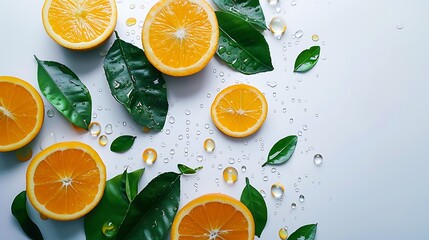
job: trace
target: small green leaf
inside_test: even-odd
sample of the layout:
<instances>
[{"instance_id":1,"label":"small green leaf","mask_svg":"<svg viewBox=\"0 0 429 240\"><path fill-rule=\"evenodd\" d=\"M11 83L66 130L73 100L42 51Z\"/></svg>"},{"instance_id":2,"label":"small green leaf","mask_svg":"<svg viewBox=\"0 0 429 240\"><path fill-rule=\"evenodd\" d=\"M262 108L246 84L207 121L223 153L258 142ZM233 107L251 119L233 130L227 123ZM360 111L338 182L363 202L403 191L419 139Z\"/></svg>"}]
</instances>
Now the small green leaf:
<instances>
[{"instance_id":1,"label":"small green leaf","mask_svg":"<svg viewBox=\"0 0 429 240\"><path fill-rule=\"evenodd\" d=\"M48 101L73 124L81 128L87 129L91 121L92 102L90 94L86 87L79 79L77 75L64 65L57 62L49 61L43 61L34 56L38 64L38 84L41 91Z\"/></svg>"},{"instance_id":2,"label":"small green leaf","mask_svg":"<svg viewBox=\"0 0 429 240\"><path fill-rule=\"evenodd\" d=\"M121 196L128 202L131 202L132 200L131 192L130 187L129 178L127 173L127 169L125 169L122 175L121 180L121 184L120 188L121 192Z\"/></svg>"},{"instance_id":3,"label":"small green leaf","mask_svg":"<svg viewBox=\"0 0 429 240\"><path fill-rule=\"evenodd\" d=\"M168 108L167 93L164 80L160 72L154 67L150 63L141 49L120 39L117 33L115 32L117 38L108 52L105 58L103 65L107 81L109 85L111 92L115 99L127 109L135 122L150 129L161 130L164 126Z\"/></svg>"},{"instance_id":4,"label":"small green leaf","mask_svg":"<svg viewBox=\"0 0 429 240\"><path fill-rule=\"evenodd\" d=\"M294 72L296 72L303 73L308 71L314 67L318 61L320 53L320 46L312 46L312 47L301 52L298 56L295 62L294 68Z\"/></svg>"},{"instance_id":5,"label":"small green leaf","mask_svg":"<svg viewBox=\"0 0 429 240\"><path fill-rule=\"evenodd\" d=\"M117 137L112 143L110 147L110 149L112 152L121 153L129 150L133 145L136 138L136 136L126 135L122 135L124 136Z\"/></svg>"},{"instance_id":6,"label":"small green leaf","mask_svg":"<svg viewBox=\"0 0 429 240\"><path fill-rule=\"evenodd\" d=\"M118 231L116 239L138 240L143 239L165 239L171 226L179 206L180 194L180 174L168 172L159 175L150 182L135 198L131 203L124 219Z\"/></svg>"},{"instance_id":7,"label":"small green leaf","mask_svg":"<svg viewBox=\"0 0 429 240\"><path fill-rule=\"evenodd\" d=\"M214 0L215 4L221 9L227 12L233 13L249 23L254 27L259 30L263 30L267 29L265 21L264 12L263 14L262 8L258 0Z\"/></svg>"},{"instance_id":8,"label":"small green leaf","mask_svg":"<svg viewBox=\"0 0 429 240\"><path fill-rule=\"evenodd\" d=\"M255 223L255 235L260 237L262 232L266 225L267 219L267 207L263 197L260 192L256 189L249 183L249 180L246 176L246 185L242 192L240 200L251 212Z\"/></svg>"},{"instance_id":9,"label":"small green leaf","mask_svg":"<svg viewBox=\"0 0 429 240\"><path fill-rule=\"evenodd\" d=\"M217 55L230 66L240 72L246 74L254 74L262 72L271 71L274 69L272 65L269 47L263 35L244 20L232 14L220 11L216 11L216 15L218 20L219 30L219 37Z\"/></svg>"},{"instance_id":10,"label":"small green leaf","mask_svg":"<svg viewBox=\"0 0 429 240\"><path fill-rule=\"evenodd\" d=\"M119 174L106 182L106 187L102 199L92 211L85 216L84 221L86 239L110 239L103 235L101 230L103 225L110 222L114 225L117 231L124 218L128 209L129 202L124 199L121 192L122 178L123 174ZM130 187L131 197L133 200L138 190L138 184L145 169L140 169L127 174Z\"/></svg>"},{"instance_id":11,"label":"small green leaf","mask_svg":"<svg viewBox=\"0 0 429 240\"><path fill-rule=\"evenodd\" d=\"M43 237L41 232L37 225L31 220L29 216L27 211L26 200L26 191L23 191L17 195L13 201L11 208L11 211L13 215L18 221L21 227L25 233L30 239L39 240L43 240Z\"/></svg>"},{"instance_id":12,"label":"small green leaf","mask_svg":"<svg viewBox=\"0 0 429 240\"><path fill-rule=\"evenodd\" d=\"M268 156L268 160L261 166L263 167L268 164L269 165L277 165L282 164L288 161L294 153L298 139L298 137L294 135L291 135L280 140L276 143L274 145L271 149Z\"/></svg>"},{"instance_id":13,"label":"small green leaf","mask_svg":"<svg viewBox=\"0 0 429 240\"><path fill-rule=\"evenodd\" d=\"M202 166L198 167L194 169L191 168L187 166L182 164L178 164L177 166L181 173L184 174L188 175L191 174L195 174L195 173L203 168Z\"/></svg>"},{"instance_id":14,"label":"small green leaf","mask_svg":"<svg viewBox=\"0 0 429 240\"><path fill-rule=\"evenodd\" d=\"M310 224L301 227L294 232L289 236L288 240L314 240L316 236L317 228L317 224Z\"/></svg>"}]
</instances>

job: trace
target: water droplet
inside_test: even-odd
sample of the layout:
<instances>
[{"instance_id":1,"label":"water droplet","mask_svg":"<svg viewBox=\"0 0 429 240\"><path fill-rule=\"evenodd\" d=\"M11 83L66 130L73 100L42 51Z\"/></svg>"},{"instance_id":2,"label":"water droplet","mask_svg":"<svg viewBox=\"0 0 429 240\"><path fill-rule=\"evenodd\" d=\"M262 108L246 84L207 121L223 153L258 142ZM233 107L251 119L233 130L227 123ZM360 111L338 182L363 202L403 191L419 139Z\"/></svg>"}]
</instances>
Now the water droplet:
<instances>
[{"instance_id":1,"label":"water droplet","mask_svg":"<svg viewBox=\"0 0 429 240\"><path fill-rule=\"evenodd\" d=\"M320 166L323 162L323 156L320 154L316 154L313 159L313 161L316 166Z\"/></svg>"},{"instance_id":2,"label":"water droplet","mask_svg":"<svg viewBox=\"0 0 429 240\"><path fill-rule=\"evenodd\" d=\"M184 139L183 138L183 135L179 135L178 138L180 140Z\"/></svg>"},{"instance_id":3,"label":"water droplet","mask_svg":"<svg viewBox=\"0 0 429 240\"><path fill-rule=\"evenodd\" d=\"M317 42L319 40L319 36L317 34L313 34L312 36L312 40L315 42Z\"/></svg>"},{"instance_id":4,"label":"water droplet","mask_svg":"<svg viewBox=\"0 0 429 240\"><path fill-rule=\"evenodd\" d=\"M113 129L112 124L107 124L105 127L105 133L108 134L112 134L113 133Z\"/></svg>"},{"instance_id":5,"label":"water droplet","mask_svg":"<svg viewBox=\"0 0 429 240\"><path fill-rule=\"evenodd\" d=\"M157 158L157 151L155 149L151 148L148 148L144 150L142 156L144 162L148 165L153 165L155 162Z\"/></svg>"},{"instance_id":6,"label":"water droplet","mask_svg":"<svg viewBox=\"0 0 429 240\"><path fill-rule=\"evenodd\" d=\"M103 235L107 237L107 238L111 238L115 235L117 230L115 225L112 222L108 221L104 223L102 227L102 231Z\"/></svg>"},{"instance_id":7,"label":"water droplet","mask_svg":"<svg viewBox=\"0 0 429 240\"><path fill-rule=\"evenodd\" d=\"M294 203L291 204L291 209L294 210L296 209L296 204Z\"/></svg>"},{"instance_id":8,"label":"water droplet","mask_svg":"<svg viewBox=\"0 0 429 240\"><path fill-rule=\"evenodd\" d=\"M130 27L131 26L135 25L137 22L136 18L132 17L128 18L126 21L126 25Z\"/></svg>"},{"instance_id":9,"label":"water droplet","mask_svg":"<svg viewBox=\"0 0 429 240\"><path fill-rule=\"evenodd\" d=\"M232 184L236 182L238 178L238 171L233 167L228 167L224 169L223 174L224 181L229 184Z\"/></svg>"},{"instance_id":10,"label":"water droplet","mask_svg":"<svg viewBox=\"0 0 429 240\"><path fill-rule=\"evenodd\" d=\"M297 134L298 136L302 136L302 131L298 131Z\"/></svg>"},{"instance_id":11,"label":"water droplet","mask_svg":"<svg viewBox=\"0 0 429 240\"><path fill-rule=\"evenodd\" d=\"M220 73L219 71L219 76L222 77L224 76L224 74L222 70Z\"/></svg>"},{"instance_id":12,"label":"water droplet","mask_svg":"<svg viewBox=\"0 0 429 240\"><path fill-rule=\"evenodd\" d=\"M168 129L167 128L165 132L166 134L167 135L168 135L172 132Z\"/></svg>"},{"instance_id":13,"label":"water droplet","mask_svg":"<svg viewBox=\"0 0 429 240\"><path fill-rule=\"evenodd\" d=\"M16 158L20 161L23 162L28 161L32 156L33 155L32 148L28 146L25 146L15 151Z\"/></svg>"},{"instance_id":14,"label":"water droplet","mask_svg":"<svg viewBox=\"0 0 429 240\"><path fill-rule=\"evenodd\" d=\"M168 158L164 158L164 163L168 163L169 161L169 159Z\"/></svg>"},{"instance_id":15,"label":"water droplet","mask_svg":"<svg viewBox=\"0 0 429 240\"><path fill-rule=\"evenodd\" d=\"M175 150L173 149L170 150L170 155L174 155L175 154Z\"/></svg>"},{"instance_id":16,"label":"water droplet","mask_svg":"<svg viewBox=\"0 0 429 240\"><path fill-rule=\"evenodd\" d=\"M286 240L288 237L288 232L286 228L280 228L279 232L278 233L279 236L281 240Z\"/></svg>"},{"instance_id":17,"label":"water droplet","mask_svg":"<svg viewBox=\"0 0 429 240\"><path fill-rule=\"evenodd\" d=\"M277 82L275 81L269 81L268 80L267 85L273 88L277 86Z\"/></svg>"},{"instance_id":18,"label":"water droplet","mask_svg":"<svg viewBox=\"0 0 429 240\"><path fill-rule=\"evenodd\" d=\"M231 159L230 157L228 161L230 164L234 164L235 163L235 159L231 157Z\"/></svg>"},{"instance_id":19,"label":"water droplet","mask_svg":"<svg viewBox=\"0 0 429 240\"><path fill-rule=\"evenodd\" d=\"M271 170L272 173L275 173L277 170L274 166Z\"/></svg>"},{"instance_id":20,"label":"water droplet","mask_svg":"<svg viewBox=\"0 0 429 240\"><path fill-rule=\"evenodd\" d=\"M108 139L106 135L101 135L98 140L99 144L102 146L103 146L107 145L108 141Z\"/></svg>"},{"instance_id":21,"label":"water droplet","mask_svg":"<svg viewBox=\"0 0 429 240\"><path fill-rule=\"evenodd\" d=\"M286 30L286 26L287 27L285 22L282 18L278 17L274 17L271 21L269 25L269 27L274 36L278 39L280 39Z\"/></svg>"},{"instance_id":22,"label":"water droplet","mask_svg":"<svg viewBox=\"0 0 429 240\"><path fill-rule=\"evenodd\" d=\"M266 195L265 191L261 189L260 192L260 193L264 199L266 196Z\"/></svg>"},{"instance_id":23,"label":"water droplet","mask_svg":"<svg viewBox=\"0 0 429 240\"><path fill-rule=\"evenodd\" d=\"M268 181L268 176L264 176L263 179L263 181Z\"/></svg>"},{"instance_id":24,"label":"water droplet","mask_svg":"<svg viewBox=\"0 0 429 240\"><path fill-rule=\"evenodd\" d=\"M286 113L287 109L285 108L283 108L282 111L284 113Z\"/></svg>"},{"instance_id":25,"label":"water droplet","mask_svg":"<svg viewBox=\"0 0 429 240\"><path fill-rule=\"evenodd\" d=\"M89 126L90 132L92 136L98 136L100 134L101 130L101 125L97 122L91 122Z\"/></svg>"},{"instance_id":26,"label":"water droplet","mask_svg":"<svg viewBox=\"0 0 429 240\"><path fill-rule=\"evenodd\" d=\"M192 112L188 109L186 109L185 112L186 115L190 115L191 113Z\"/></svg>"},{"instance_id":27,"label":"water droplet","mask_svg":"<svg viewBox=\"0 0 429 240\"><path fill-rule=\"evenodd\" d=\"M48 111L47 109L47 115L49 118L53 118L55 115L55 113L53 109L49 109Z\"/></svg>"},{"instance_id":28,"label":"water droplet","mask_svg":"<svg viewBox=\"0 0 429 240\"><path fill-rule=\"evenodd\" d=\"M308 126L307 125L303 125L303 129L305 132L308 128Z\"/></svg>"},{"instance_id":29,"label":"water droplet","mask_svg":"<svg viewBox=\"0 0 429 240\"><path fill-rule=\"evenodd\" d=\"M205 140L204 143L204 149L208 152L213 152L215 148L215 143L213 139L209 138Z\"/></svg>"},{"instance_id":30,"label":"water droplet","mask_svg":"<svg viewBox=\"0 0 429 240\"><path fill-rule=\"evenodd\" d=\"M299 188L295 188L295 192L299 192Z\"/></svg>"},{"instance_id":31,"label":"water droplet","mask_svg":"<svg viewBox=\"0 0 429 240\"><path fill-rule=\"evenodd\" d=\"M289 121L291 123L293 123L294 119L293 121L293 118L290 118Z\"/></svg>"},{"instance_id":32,"label":"water droplet","mask_svg":"<svg viewBox=\"0 0 429 240\"><path fill-rule=\"evenodd\" d=\"M57 141L56 134L54 132L50 132L41 139L39 146L41 150L43 150L48 147L56 143L57 143Z\"/></svg>"},{"instance_id":33,"label":"water droplet","mask_svg":"<svg viewBox=\"0 0 429 240\"><path fill-rule=\"evenodd\" d=\"M301 38L303 35L303 31L301 30L297 30L299 31L296 31L294 35L295 35L296 38Z\"/></svg>"},{"instance_id":34,"label":"water droplet","mask_svg":"<svg viewBox=\"0 0 429 240\"><path fill-rule=\"evenodd\" d=\"M247 169L246 166L242 166L241 168L241 172L244 172L242 173L246 172Z\"/></svg>"},{"instance_id":35,"label":"water droplet","mask_svg":"<svg viewBox=\"0 0 429 240\"><path fill-rule=\"evenodd\" d=\"M136 4L133 3L129 4L129 8L132 9L136 8L135 7L135 5Z\"/></svg>"},{"instance_id":36,"label":"water droplet","mask_svg":"<svg viewBox=\"0 0 429 240\"><path fill-rule=\"evenodd\" d=\"M299 200L302 204L305 200L305 197L302 195L299 196Z\"/></svg>"},{"instance_id":37,"label":"water droplet","mask_svg":"<svg viewBox=\"0 0 429 240\"><path fill-rule=\"evenodd\" d=\"M291 6L296 6L297 2L294 0L291 1Z\"/></svg>"},{"instance_id":38,"label":"water droplet","mask_svg":"<svg viewBox=\"0 0 429 240\"><path fill-rule=\"evenodd\" d=\"M398 30L402 30L403 29L403 25L401 24L397 24L396 27Z\"/></svg>"},{"instance_id":39,"label":"water droplet","mask_svg":"<svg viewBox=\"0 0 429 240\"><path fill-rule=\"evenodd\" d=\"M198 162L202 162L203 160L203 156L201 155L197 155L196 159L197 159Z\"/></svg>"},{"instance_id":40,"label":"water droplet","mask_svg":"<svg viewBox=\"0 0 429 240\"><path fill-rule=\"evenodd\" d=\"M211 94L209 93L207 93L207 98L210 98L211 96Z\"/></svg>"},{"instance_id":41,"label":"water droplet","mask_svg":"<svg viewBox=\"0 0 429 240\"><path fill-rule=\"evenodd\" d=\"M269 5L273 6L277 4L279 1L280 0L268 0Z\"/></svg>"},{"instance_id":42,"label":"water droplet","mask_svg":"<svg viewBox=\"0 0 429 240\"><path fill-rule=\"evenodd\" d=\"M142 128L142 130L145 134L146 133L150 132L150 128L149 128L145 126Z\"/></svg>"},{"instance_id":43,"label":"water droplet","mask_svg":"<svg viewBox=\"0 0 429 240\"><path fill-rule=\"evenodd\" d=\"M274 198L278 199L282 197L284 193L284 185L281 183L278 182L274 183L271 187L271 193Z\"/></svg>"},{"instance_id":44,"label":"water droplet","mask_svg":"<svg viewBox=\"0 0 429 240\"><path fill-rule=\"evenodd\" d=\"M280 7L276 7L275 10L276 13L280 13L281 12L281 8Z\"/></svg>"}]
</instances>

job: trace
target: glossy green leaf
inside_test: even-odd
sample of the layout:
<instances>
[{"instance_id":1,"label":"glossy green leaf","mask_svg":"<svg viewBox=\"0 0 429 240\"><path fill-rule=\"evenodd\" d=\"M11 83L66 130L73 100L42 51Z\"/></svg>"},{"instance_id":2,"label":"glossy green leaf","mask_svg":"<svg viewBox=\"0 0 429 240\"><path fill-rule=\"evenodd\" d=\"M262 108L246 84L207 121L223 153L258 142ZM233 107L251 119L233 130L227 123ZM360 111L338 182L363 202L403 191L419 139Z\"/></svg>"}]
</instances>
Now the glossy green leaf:
<instances>
[{"instance_id":1,"label":"glossy green leaf","mask_svg":"<svg viewBox=\"0 0 429 240\"><path fill-rule=\"evenodd\" d=\"M121 190L122 178L123 174L121 174L107 181L103 197L97 206L89 213L85 216L84 221L86 239L110 239L103 234L101 229L105 223L111 222L117 231L124 218L128 209L129 203L122 197ZM138 191L138 184L145 169L140 169L127 174L132 198L135 196Z\"/></svg>"},{"instance_id":2,"label":"glossy green leaf","mask_svg":"<svg viewBox=\"0 0 429 240\"><path fill-rule=\"evenodd\" d=\"M126 135L125 135L117 137L111 144L110 149L113 152L121 153L129 150L133 145L136 138L136 136Z\"/></svg>"},{"instance_id":3,"label":"glossy green leaf","mask_svg":"<svg viewBox=\"0 0 429 240\"><path fill-rule=\"evenodd\" d=\"M259 0L214 0L215 4L221 9L227 12L232 13L240 17L258 29L263 30L267 29L266 25L265 20L264 14L260 5Z\"/></svg>"},{"instance_id":4,"label":"glossy green leaf","mask_svg":"<svg viewBox=\"0 0 429 240\"><path fill-rule=\"evenodd\" d=\"M143 126L156 130L161 130L164 126L168 108L167 93L164 80L160 72L149 63L143 51L139 48L120 39L116 32L117 38L105 57L104 64L105 74L112 94L118 102L119 102L128 110L134 121Z\"/></svg>"},{"instance_id":5,"label":"glossy green leaf","mask_svg":"<svg viewBox=\"0 0 429 240\"><path fill-rule=\"evenodd\" d=\"M13 201L11 208L11 211L13 215L18 221L21 227L25 233L30 239L39 240L43 240L43 237L41 232L37 225L31 220L29 216L27 211L26 200L26 191L23 191L17 195Z\"/></svg>"},{"instance_id":6,"label":"glossy green leaf","mask_svg":"<svg viewBox=\"0 0 429 240\"><path fill-rule=\"evenodd\" d=\"M261 166L263 167L268 164L269 165L277 165L282 164L286 162L290 159L294 152L297 144L298 138L297 136L293 135L291 135L280 140L276 143L274 145L271 149L268 156L268 160Z\"/></svg>"},{"instance_id":7,"label":"glossy green leaf","mask_svg":"<svg viewBox=\"0 0 429 240\"><path fill-rule=\"evenodd\" d=\"M121 184L120 188L121 192L121 196L124 197L122 198L128 202L131 202L133 198L131 195L131 191L130 186L129 177L127 173L127 169L125 169L122 175L121 180Z\"/></svg>"},{"instance_id":8,"label":"glossy green leaf","mask_svg":"<svg viewBox=\"0 0 429 240\"><path fill-rule=\"evenodd\" d=\"M318 61L320 53L320 46L312 46L312 47L301 52L298 56L295 62L294 68L294 72L298 72L303 73L308 71L314 67Z\"/></svg>"},{"instance_id":9,"label":"glossy green leaf","mask_svg":"<svg viewBox=\"0 0 429 240\"><path fill-rule=\"evenodd\" d=\"M150 182L135 198L131 203L127 214L118 231L116 239L138 240L143 239L165 239L171 226L179 206L180 194L180 174L168 172L159 175Z\"/></svg>"},{"instance_id":10,"label":"glossy green leaf","mask_svg":"<svg viewBox=\"0 0 429 240\"><path fill-rule=\"evenodd\" d=\"M48 101L73 124L81 128L87 129L91 121L92 102L90 94L85 85L79 80L78 76L67 67L61 63L50 61L43 61L34 56L38 64L38 84L41 91Z\"/></svg>"},{"instance_id":11,"label":"glossy green leaf","mask_svg":"<svg viewBox=\"0 0 429 240\"><path fill-rule=\"evenodd\" d=\"M241 18L229 13L217 11L216 14L218 20L219 30L219 40L218 44L217 55L230 66L240 72L246 74L254 74L262 72L271 71L274 69L272 65L269 47L263 35L250 24Z\"/></svg>"},{"instance_id":12,"label":"glossy green leaf","mask_svg":"<svg viewBox=\"0 0 429 240\"><path fill-rule=\"evenodd\" d=\"M182 164L178 164L177 166L179 170L181 173L186 175L198 173L196 172L200 170L204 168L201 166L194 169Z\"/></svg>"},{"instance_id":13,"label":"glossy green leaf","mask_svg":"<svg viewBox=\"0 0 429 240\"><path fill-rule=\"evenodd\" d=\"M316 236L317 228L317 224L310 224L301 227L294 232L289 236L288 240L314 240Z\"/></svg>"},{"instance_id":14,"label":"glossy green leaf","mask_svg":"<svg viewBox=\"0 0 429 240\"><path fill-rule=\"evenodd\" d=\"M263 197L260 192L251 185L248 178L246 176L246 185L241 194L240 201L249 209L252 214L255 224L255 235L260 237L262 232L266 225L267 219L267 207Z\"/></svg>"}]
</instances>

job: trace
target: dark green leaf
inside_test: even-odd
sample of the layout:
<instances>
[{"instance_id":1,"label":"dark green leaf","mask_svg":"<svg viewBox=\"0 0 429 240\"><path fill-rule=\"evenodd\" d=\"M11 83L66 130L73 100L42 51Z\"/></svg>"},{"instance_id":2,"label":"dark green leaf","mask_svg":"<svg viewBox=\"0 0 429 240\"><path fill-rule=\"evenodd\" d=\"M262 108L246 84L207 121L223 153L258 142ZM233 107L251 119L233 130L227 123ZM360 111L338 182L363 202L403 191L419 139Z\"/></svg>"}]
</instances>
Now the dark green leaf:
<instances>
[{"instance_id":1,"label":"dark green leaf","mask_svg":"<svg viewBox=\"0 0 429 240\"><path fill-rule=\"evenodd\" d=\"M255 28L263 30L267 29L266 25L265 20L264 14L258 0L213 0L219 8L227 12L235 14L254 26Z\"/></svg>"},{"instance_id":2,"label":"dark green leaf","mask_svg":"<svg viewBox=\"0 0 429 240\"><path fill-rule=\"evenodd\" d=\"M280 140L276 143L274 145L271 149L268 156L268 160L261 166L263 167L268 164L269 165L277 165L282 164L288 161L294 153L298 139L298 137L294 135L291 135Z\"/></svg>"},{"instance_id":3,"label":"dark green leaf","mask_svg":"<svg viewBox=\"0 0 429 240\"><path fill-rule=\"evenodd\" d=\"M118 231L117 239L137 240L144 239L165 239L167 235L179 207L180 193L180 174L169 172L160 175L153 179L135 198L131 203L127 214Z\"/></svg>"},{"instance_id":4,"label":"dark green leaf","mask_svg":"<svg viewBox=\"0 0 429 240\"><path fill-rule=\"evenodd\" d=\"M271 62L269 47L263 35L244 20L232 14L224 12L217 11L216 14L218 20L219 30L219 38L217 55L230 66L240 72L246 74L253 74L262 72L271 71L274 69Z\"/></svg>"},{"instance_id":5,"label":"dark green leaf","mask_svg":"<svg viewBox=\"0 0 429 240\"><path fill-rule=\"evenodd\" d=\"M317 224L310 224L301 227L294 232L289 236L288 240L314 240L316 236L317 226Z\"/></svg>"},{"instance_id":6,"label":"dark green leaf","mask_svg":"<svg viewBox=\"0 0 429 240\"><path fill-rule=\"evenodd\" d=\"M267 219L267 207L263 197L260 192L256 189L249 183L249 180L246 176L246 185L241 195L240 201L249 209L252 214L255 224L255 235L260 237L262 232L266 225Z\"/></svg>"},{"instance_id":7,"label":"dark green leaf","mask_svg":"<svg viewBox=\"0 0 429 240\"><path fill-rule=\"evenodd\" d=\"M132 200L131 192L130 187L129 178L127 173L127 169L125 169L122 175L121 180L121 184L120 188L121 192L121 196L124 197L122 198L128 202L131 202Z\"/></svg>"},{"instance_id":8,"label":"dark green leaf","mask_svg":"<svg viewBox=\"0 0 429 240\"><path fill-rule=\"evenodd\" d=\"M104 236L101 230L103 225L110 222L118 229L126 214L129 204L122 196L120 188L122 183L122 174L121 174L107 181L103 197L95 209L86 215L84 221L86 239L112 239ZM145 169L140 169L130 173L127 173L132 197L133 199L138 190L138 183Z\"/></svg>"},{"instance_id":9,"label":"dark green leaf","mask_svg":"<svg viewBox=\"0 0 429 240\"><path fill-rule=\"evenodd\" d=\"M41 91L48 101L73 124L81 128L87 129L91 121L92 102L90 94L87 88L79 79L77 75L64 65L53 61L43 61L34 56L38 64L38 84Z\"/></svg>"},{"instance_id":10,"label":"dark green leaf","mask_svg":"<svg viewBox=\"0 0 429 240\"><path fill-rule=\"evenodd\" d=\"M198 171L202 169L203 167L201 166L194 169L182 164L178 164L177 166L181 173L184 174L194 174Z\"/></svg>"},{"instance_id":11,"label":"dark green leaf","mask_svg":"<svg viewBox=\"0 0 429 240\"><path fill-rule=\"evenodd\" d=\"M295 62L294 68L294 72L298 72L303 73L308 71L314 67L318 61L320 53L320 46L313 46L309 49L307 49L301 52L298 56Z\"/></svg>"},{"instance_id":12,"label":"dark green leaf","mask_svg":"<svg viewBox=\"0 0 429 240\"><path fill-rule=\"evenodd\" d=\"M127 151L133 146L136 136L127 135L123 135L116 138L112 143L110 147L111 152L115 152L119 153Z\"/></svg>"},{"instance_id":13,"label":"dark green leaf","mask_svg":"<svg viewBox=\"0 0 429 240\"><path fill-rule=\"evenodd\" d=\"M168 109L167 94L165 86L165 82L160 72L149 63L143 51L139 48L120 39L116 32L117 38L105 57L104 64L105 73L111 92L115 99L123 105L128 111L136 122L141 125L156 130L161 130L165 124L165 120Z\"/></svg>"},{"instance_id":14,"label":"dark green leaf","mask_svg":"<svg viewBox=\"0 0 429 240\"><path fill-rule=\"evenodd\" d=\"M43 237L41 232L37 225L31 220L28 214L26 204L26 191L23 191L17 195L13 201L11 208L12 213L18 221L21 227L25 233L30 239L39 240L39 239L43 240Z\"/></svg>"}]
</instances>

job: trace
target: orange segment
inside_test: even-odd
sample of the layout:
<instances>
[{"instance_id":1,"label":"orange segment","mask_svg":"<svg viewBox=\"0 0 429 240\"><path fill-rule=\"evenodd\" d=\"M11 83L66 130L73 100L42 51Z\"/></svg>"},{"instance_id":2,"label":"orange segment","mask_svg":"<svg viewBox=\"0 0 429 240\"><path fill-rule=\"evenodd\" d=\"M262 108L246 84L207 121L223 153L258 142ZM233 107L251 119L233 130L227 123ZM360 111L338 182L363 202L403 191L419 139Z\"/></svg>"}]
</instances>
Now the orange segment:
<instances>
[{"instance_id":1,"label":"orange segment","mask_svg":"<svg viewBox=\"0 0 429 240\"><path fill-rule=\"evenodd\" d=\"M78 50L89 49L97 46L104 42L112 33L116 25L117 17L117 12L115 0L45 0L42 12L43 23L46 31L51 38L59 44L64 47Z\"/></svg>"},{"instance_id":2,"label":"orange segment","mask_svg":"<svg viewBox=\"0 0 429 240\"><path fill-rule=\"evenodd\" d=\"M35 208L46 217L57 220L73 220L83 216L93 209L101 199L103 194L106 181L106 169L100 157L94 149L84 143L76 142L65 142L52 145L41 152L32 160L27 170L27 194L30 201Z\"/></svg>"},{"instance_id":3,"label":"orange segment","mask_svg":"<svg viewBox=\"0 0 429 240\"><path fill-rule=\"evenodd\" d=\"M227 135L234 137L246 137L256 132L262 125L266 118L268 110L268 105L265 97L257 88L243 84L238 84L226 88L219 93L214 100L211 109L211 117L217 128Z\"/></svg>"},{"instance_id":4,"label":"orange segment","mask_svg":"<svg viewBox=\"0 0 429 240\"><path fill-rule=\"evenodd\" d=\"M177 214L172 225L171 236L171 240L239 240L254 239L254 221L249 209L239 201L233 198L223 194L214 193L202 196L193 200L183 207Z\"/></svg>"},{"instance_id":5,"label":"orange segment","mask_svg":"<svg viewBox=\"0 0 429 240\"><path fill-rule=\"evenodd\" d=\"M161 0L151 8L145 20L142 32L142 43L148 60L161 72L174 76L183 76L190 75L199 71L206 66L216 51L217 47L219 33L217 19L213 10L209 4L204 0Z\"/></svg>"},{"instance_id":6,"label":"orange segment","mask_svg":"<svg viewBox=\"0 0 429 240\"><path fill-rule=\"evenodd\" d=\"M44 117L44 104L37 90L28 83L23 80L14 77L4 76L0 76L0 152L10 151L18 149L29 143L39 132L43 123Z\"/></svg>"}]
</instances>

